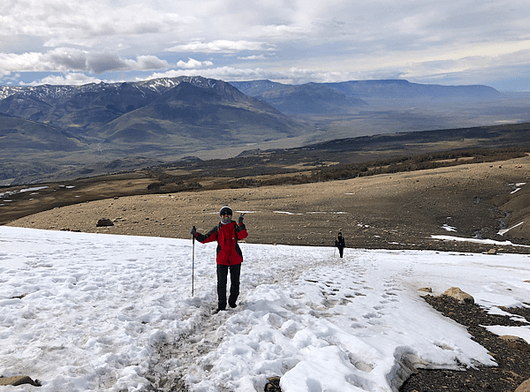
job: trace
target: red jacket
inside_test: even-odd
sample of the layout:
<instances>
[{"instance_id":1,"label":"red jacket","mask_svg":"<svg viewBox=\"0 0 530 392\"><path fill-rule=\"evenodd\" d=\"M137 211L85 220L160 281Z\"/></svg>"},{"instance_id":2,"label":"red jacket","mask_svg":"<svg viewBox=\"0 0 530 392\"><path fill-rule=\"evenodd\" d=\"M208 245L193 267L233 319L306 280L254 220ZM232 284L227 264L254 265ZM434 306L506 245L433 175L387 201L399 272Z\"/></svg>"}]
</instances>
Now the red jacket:
<instances>
[{"instance_id":1,"label":"red jacket","mask_svg":"<svg viewBox=\"0 0 530 392\"><path fill-rule=\"evenodd\" d=\"M236 222L232 221L227 224L220 224L216 226L205 235L198 233L196 235L197 240L202 243L212 242L217 240L218 244L217 249L217 264L226 265L232 265L241 264L243 261L243 255L237 241L246 238L248 235L245 225L242 223L238 225Z\"/></svg>"}]
</instances>

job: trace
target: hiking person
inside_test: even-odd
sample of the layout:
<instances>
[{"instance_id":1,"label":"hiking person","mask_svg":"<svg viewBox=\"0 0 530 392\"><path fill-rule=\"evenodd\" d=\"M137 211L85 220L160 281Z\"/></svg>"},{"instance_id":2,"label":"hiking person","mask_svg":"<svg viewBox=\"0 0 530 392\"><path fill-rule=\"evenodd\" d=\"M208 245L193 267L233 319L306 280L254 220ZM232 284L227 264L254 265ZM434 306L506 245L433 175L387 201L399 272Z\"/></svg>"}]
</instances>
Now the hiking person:
<instances>
[{"instance_id":1,"label":"hiking person","mask_svg":"<svg viewBox=\"0 0 530 392\"><path fill-rule=\"evenodd\" d=\"M340 258L343 258L343 253L345 246L345 242L341 232L339 232L338 235L337 239L335 241L335 247L337 247L339 251Z\"/></svg>"},{"instance_id":2,"label":"hiking person","mask_svg":"<svg viewBox=\"0 0 530 392\"><path fill-rule=\"evenodd\" d=\"M236 302L239 294L241 263L243 262L243 256L240 248L238 244L238 240L242 240L248 236L246 228L243 222L243 214L240 215L237 223L232 220L233 211L227 204L221 208L219 215L222 221L206 234L201 234L193 227L189 233L201 243L206 243L216 241L218 242L216 259L217 267L217 281L218 307L216 313L226 309L227 300L226 294L228 271L230 271L230 294L227 302L232 309L237 306Z\"/></svg>"}]
</instances>

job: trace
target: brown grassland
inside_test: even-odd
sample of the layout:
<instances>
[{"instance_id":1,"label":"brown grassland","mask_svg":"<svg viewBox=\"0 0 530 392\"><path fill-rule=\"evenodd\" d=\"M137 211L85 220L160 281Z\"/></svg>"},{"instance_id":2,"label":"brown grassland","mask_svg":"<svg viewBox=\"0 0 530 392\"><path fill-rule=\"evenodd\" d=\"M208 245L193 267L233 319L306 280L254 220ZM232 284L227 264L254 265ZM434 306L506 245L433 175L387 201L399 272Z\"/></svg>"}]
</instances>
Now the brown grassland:
<instances>
[{"instance_id":1,"label":"brown grassland","mask_svg":"<svg viewBox=\"0 0 530 392\"><path fill-rule=\"evenodd\" d=\"M222 205L229 204L234 210L246 213L245 221L250 233L247 242L327 246L332 245L337 232L342 231L349 247L399 249L424 249L484 252L494 247L503 252L530 253L529 248L524 246L496 245L465 241L444 241L431 237L436 234L478 239L482 238L530 246L530 186L526 185L530 171L530 158L525 151L511 149L498 151L473 150L457 155L453 153L431 154L342 165L327 165L297 166L290 162L270 164L275 167L253 175L258 170L250 166L220 167L190 165L177 167L167 167L58 183L40 184L35 192L19 192L10 196L11 200L0 206L1 224L36 228L117 234L187 238L193 225L200 230L208 230L218 222L218 211ZM109 227L95 227L99 218L111 219L115 225ZM498 233L509 228L503 235Z\"/></svg>"}]
</instances>

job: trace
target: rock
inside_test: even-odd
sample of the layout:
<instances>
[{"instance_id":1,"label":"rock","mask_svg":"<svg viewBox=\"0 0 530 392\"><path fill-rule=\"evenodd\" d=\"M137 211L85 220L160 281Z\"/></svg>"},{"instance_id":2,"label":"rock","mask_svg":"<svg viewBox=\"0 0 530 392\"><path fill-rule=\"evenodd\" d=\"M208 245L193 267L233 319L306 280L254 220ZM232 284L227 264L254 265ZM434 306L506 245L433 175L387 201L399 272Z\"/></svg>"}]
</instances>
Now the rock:
<instances>
[{"instance_id":1,"label":"rock","mask_svg":"<svg viewBox=\"0 0 530 392\"><path fill-rule=\"evenodd\" d=\"M417 290L421 291L429 293L432 293L432 288L430 287L424 287L420 288Z\"/></svg>"},{"instance_id":2,"label":"rock","mask_svg":"<svg viewBox=\"0 0 530 392\"><path fill-rule=\"evenodd\" d=\"M521 338L517 336L508 335L504 335L499 337L507 343L510 348L519 350L525 352L530 352L530 346L525 339Z\"/></svg>"},{"instance_id":3,"label":"rock","mask_svg":"<svg viewBox=\"0 0 530 392\"><path fill-rule=\"evenodd\" d=\"M38 380L33 381L29 376L19 375L20 376L6 377L0 377L0 386L17 386L25 384L29 384L33 386L41 386L41 385L38 381Z\"/></svg>"},{"instance_id":4,"label":"rock","mask_svg":"<svg viewBox=\"0 0 530 392\"><path fill-rule=\"evenodd\" d=\"M470 304L474 304L474 298L457 287L452 287L444 292L442 295L444 295L453 298L457 300L461 303Z\"/></svg>"},{"instance_id":5,"label":"rock","mask_svg":"<svg viewBox=\"0 0 530 392\"><path fill-rule=\"evenodd\" d=\"M114 226L114 224L111 219L106 218L102 218L97 221L96 227L107 227Z\"/></svg>"},{"instance_id":6,"label":"rock","mask_svg":"<svg viewBox=\"0 0 530 392\"><path fill-rule=\"evenodd\" d=\"M148 185L147 189L153 191L159 191L160 189L163 184L159 182L155 182Z\"/></svg>"},{"instance_id":7,"label":"rock","mask_svg":"<svg viewBox=\"0 0 530 392\"><path fill-rule=\"evenodd\" d=\"M530 379L529 379L525 381L520 385L519 386L515 391L516 392L530 392Z\"/></svg>"},{"instance_id":8,"label":"rock","mask_svg":"<svg viewBox=\"0 0 530 392\"><path fill-rule=\"evenodd\" d=\"M268 378L268 382L265 386L264 391L267 392L281 392L280 385L280 377L270 377Z\"/></svg>"},{"instance_id":9,"label":"rock","mask_svg":"<svg viewBox=\"0 0 530 392\"><path fill-rule=\"evenodd\" d=\"M491 249L486 253L489 254L496 255L497 253L497 249L493 248Z\"/></svg>"}]
</instances>

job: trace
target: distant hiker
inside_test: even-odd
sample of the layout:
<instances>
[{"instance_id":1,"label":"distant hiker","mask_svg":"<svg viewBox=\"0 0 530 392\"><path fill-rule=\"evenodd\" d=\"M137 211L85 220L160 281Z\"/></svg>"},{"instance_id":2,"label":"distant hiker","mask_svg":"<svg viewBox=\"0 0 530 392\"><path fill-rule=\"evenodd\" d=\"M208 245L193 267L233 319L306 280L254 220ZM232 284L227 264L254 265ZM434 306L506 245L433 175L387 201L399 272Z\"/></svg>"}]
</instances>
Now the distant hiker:
<instances>
[{"instance_id":1,"label":"distant hiker","mask_svg":"<svg viewBox=\"0 0 530 392\"><path fill-rule=\"evenodd\" d=\"M239 295L240 277L241 264L243 261L242 253L237 241L245 238L249 235L243 222L243 214L240 215L237 223L231 220L233 212L231 208L226 205L221 208L220 215L221 222L204 235L196 231L195 226L189 233L201 243L205 243L218 241L216 263L217 261L217 282L218 304L217 312L226 309L227 300L226 293L228 271L230 270L230 295L228 299L229 306L233 308L237 306L236 302Z\"/></svg>"},{"instance_id":2,"label":"distant hiker","mask_svg":"<svg viewBox=\"0 0 530 392\"><path fill-rule=\"evenodd\" d=\"M339 254L341 258L343 257L343 253L345 246L345 242L341 232L338 233L338 237L335 241L335 247L337 247L339 251Z\"/></svg>"}]
</instances>

